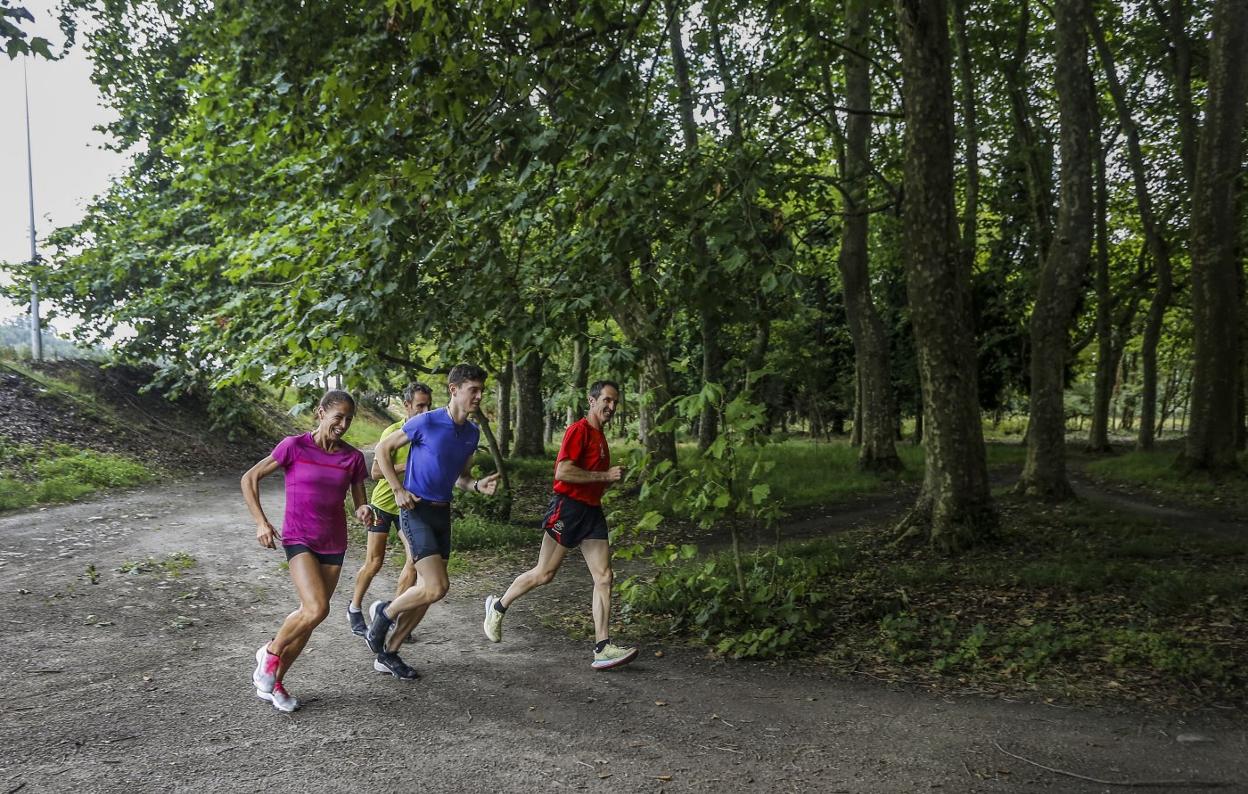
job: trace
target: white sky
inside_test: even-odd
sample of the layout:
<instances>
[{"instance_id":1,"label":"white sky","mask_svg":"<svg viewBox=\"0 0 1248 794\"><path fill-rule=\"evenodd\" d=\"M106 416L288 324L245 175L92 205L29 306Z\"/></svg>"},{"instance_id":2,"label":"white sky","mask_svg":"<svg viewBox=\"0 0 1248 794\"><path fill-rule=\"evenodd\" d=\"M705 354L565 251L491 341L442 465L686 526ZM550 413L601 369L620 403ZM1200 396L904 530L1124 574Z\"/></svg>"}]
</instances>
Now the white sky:
<instances>
[{"instance_id":1,"label":"white sky","mask_svg":"<svg viewBox=\"0 0 1248 794\"><path fill-rule=\"evenodd\" d=\"M98 93L90 81L90 64L79 45L60 61L47 61L40 58L25 58L29 83L36 233L43 251L42 239L53 229L79 220L89 199L105 190L111 177L124 171L126 157L103 149L104 136L92 129L115 116L101 106ZM3 189L0 193L0 262L17 262L29 260L29 223L22 57L12 61L0 53L0 148L4 161ZM36 24L25 23L22 30L50 39L56 52L63 39L57 23L53 0L26 0L23 4L36 16ZM12 305L0 297L0 319L26 315L27 306ZM59 319L54 325L63 332L73 324Z\"/></svg>"}]
</instances>

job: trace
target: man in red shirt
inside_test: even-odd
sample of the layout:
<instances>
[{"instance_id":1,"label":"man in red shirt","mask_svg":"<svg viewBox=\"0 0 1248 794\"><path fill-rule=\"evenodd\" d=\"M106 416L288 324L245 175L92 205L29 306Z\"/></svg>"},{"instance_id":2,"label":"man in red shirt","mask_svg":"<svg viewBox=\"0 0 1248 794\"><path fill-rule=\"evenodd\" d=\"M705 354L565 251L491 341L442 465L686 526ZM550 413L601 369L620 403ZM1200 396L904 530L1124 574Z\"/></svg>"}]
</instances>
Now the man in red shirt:
<instances>
[{"instance_id":1,"label":"man in red shirt","mask_svg":"<svg viewBox=\"0 0 1248 794\"><path fill-rule=\"evenodd\" d=\"M503 616L514 601L532 589L551 582L570 548L579 547L592 575L594 584L592 609L597 639L592 665L595 669L608 669L632 662L638 654L637 648L624 648L611 643L608 632L613 577L606 521L601 506L601 498L606 489L623 478L623 467L610 465L610 455L603 427L613 416L619 401L619 386L612 381L597 381L590 386L588 415L567 428L557 458L554 477L554 493L543 521L544 535L536 566L516 578L501 598L489 595L485 601L484 634L493 642L501 641Z\"/></svg>"}]
</instances>

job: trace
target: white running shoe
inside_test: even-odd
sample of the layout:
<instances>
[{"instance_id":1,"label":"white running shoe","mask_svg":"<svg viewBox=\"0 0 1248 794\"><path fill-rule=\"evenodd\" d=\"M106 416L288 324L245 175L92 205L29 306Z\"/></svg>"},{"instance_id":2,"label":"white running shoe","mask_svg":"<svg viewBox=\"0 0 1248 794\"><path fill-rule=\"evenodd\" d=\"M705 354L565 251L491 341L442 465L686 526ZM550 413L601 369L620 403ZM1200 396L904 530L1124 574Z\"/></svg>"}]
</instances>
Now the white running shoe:
<instances>
[{"instance_id":1,"label":"white running shoe","mask_svg":"<svg viewBox=\"0 0 1248 794\"><path fill-rule=\"evenodd\" d=\"M280 657L267 651L267 643L259 648L256 653L257 666L253 672L253 683L259 693L269 694L273 691L276 681L276 674L280 664Z\"/></svg>"},{"instance_id":2,"label":"white running shoe","mask_svg":"<svg viewBox=\"0 0 1248 794\"><path fill-rule=\"evenodd\" d=\"M286 691L282 682L278 681L274 685L271 691L267 693L257 689L256 694L260 699L268 701L278 710L284 712L292 712L299 708L300 704L298 700Z\"/></svg>"},{"instance_id":3,"label":"white running shoe","mask_svg":"<svg viewBox=\"0 0 1248 794\"><path fill-rule=\"evenodd\" d=\"M500 600L496 597L491 595L486 597L485 602L485 615L483 625L483 630L486 637L491 641L497 643L501 641L502 637L502 625L504 614L495 608L495 604Z\"/></svg>"},{"instance_id":4,"label":"white running shoe","mask_svg":"<svg viewBox=\"0 0 1248 794\"><path fill-rule=\"evenodd\" d=\"M596 652L592 663L593 669L604 670L625 665L634 660L639 652L637 648L624 648L611 644L607 644L602 651Z\"/></svg>"}]
</instances>

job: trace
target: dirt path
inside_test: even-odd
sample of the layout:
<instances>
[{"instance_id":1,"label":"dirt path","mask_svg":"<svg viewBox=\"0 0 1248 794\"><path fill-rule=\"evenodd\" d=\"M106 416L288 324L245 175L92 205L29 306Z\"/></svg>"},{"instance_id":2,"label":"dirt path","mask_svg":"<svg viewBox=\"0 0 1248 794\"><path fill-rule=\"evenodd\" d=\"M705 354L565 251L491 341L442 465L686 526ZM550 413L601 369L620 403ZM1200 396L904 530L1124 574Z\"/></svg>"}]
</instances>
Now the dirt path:
<instances>
[{"instance_id":1,"label":"dirt path","mask_svg":"<svg viewBox=\"0 0 1248 794\"><path fill-rule=\"evenodd\" d=\"M834 679L799 664L724 663L687 651L648 647L638 663L610 674L590 671L585 645L541 627L542 599L535 596L512 610L502 646L491 645L479 634L479 595L501 584L488 574L462 578L424 624L420 643L405 654L424 677L409 683L374 674L364 642L348 633L343 614L359 551L353 548L329 618L288 680L306 707L285 716L255 698L249 680L253 652L294 604L278 553L257 547L233 476L172 485L0 518L1 698L0 794L35 791L363 791L481 792L585 789L597 791L1081 791L1113 789L1054 774L1002 754L993 744L1047 765L1114 781L1220 780L1248 789L1248 721L1236 714L1195 718L1107 712L894 691L869 680ZM138 564L188 554L195 564L180 572ZM280 486L274 482L263 497L271 516L280 516ZM582 582L588 599L588 577L573 564L561 577ZM394 585L389 570L374 585L376 593Z\"/></svg>"}]
</instances>

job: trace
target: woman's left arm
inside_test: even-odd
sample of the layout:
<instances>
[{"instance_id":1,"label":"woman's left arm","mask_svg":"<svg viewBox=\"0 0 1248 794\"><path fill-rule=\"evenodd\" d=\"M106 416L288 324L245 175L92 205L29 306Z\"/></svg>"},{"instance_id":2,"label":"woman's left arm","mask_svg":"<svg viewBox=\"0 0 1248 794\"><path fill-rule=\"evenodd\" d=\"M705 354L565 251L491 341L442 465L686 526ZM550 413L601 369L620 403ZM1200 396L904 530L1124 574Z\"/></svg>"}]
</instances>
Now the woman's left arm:
<instances>
[{"instance_id":1,"label":"woman's left arm","mask_svg":"<svg viewBox=\"0 0 1248 794\"><path fill-rule=\"evenodd\" d=\"M355 515L358 520L366 526L370 526L374 525L374 516L367 502L367 495L363 483L353 483L351 487L351 493L355 509Z\"/></svg>"}]
</instances>

